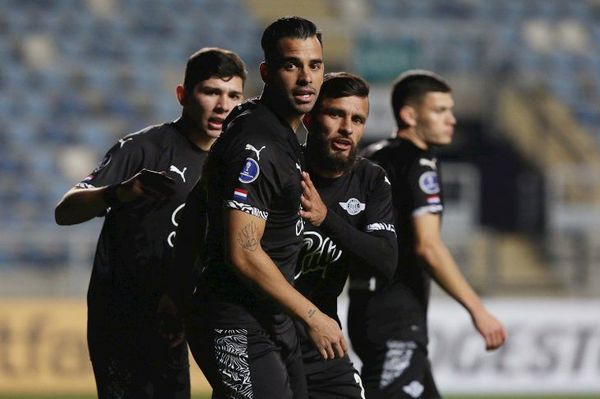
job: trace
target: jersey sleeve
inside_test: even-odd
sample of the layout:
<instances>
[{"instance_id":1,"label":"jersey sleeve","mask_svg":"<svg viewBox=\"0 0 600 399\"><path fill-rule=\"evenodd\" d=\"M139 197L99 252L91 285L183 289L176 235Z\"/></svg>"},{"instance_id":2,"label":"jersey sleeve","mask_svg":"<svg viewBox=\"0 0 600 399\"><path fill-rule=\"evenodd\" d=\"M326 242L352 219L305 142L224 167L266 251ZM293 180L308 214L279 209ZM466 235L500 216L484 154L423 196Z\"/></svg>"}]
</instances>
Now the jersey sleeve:
<instances>
[{"instance_id":1,"label":"jersey sleeve","mask_svg":"<svg viewBox=\"0 0 600 399\"><path fill-rule=\"evenodd\" d=\"M378 167L378 173L370 178L367 187L369 191L367 203L365 209L365 216L362 228L357 228L351 225L333 211L329 211L320 228L343 247L345 251L349 252L355 260L351 268L366 267L390 280L393 276L397 265L397 245L392 204L391 190L389 181L382 169Z\"/></svg>"},{"instance_id":2,"label":"jersey sleeve","mask_svg":"<svg viewBox=\"0 0 600 399\"><path fill-rule=\"evenodd\" d=\"M139 138L134 135L129 135L119 141L107 152L102 160L94 170L89 175L75 186L79 188L89 188L100 187L123 182L131 177L143 168L143 151L141 147L138 143Z\"/></svg>"},{"instance_id":3,"label":"jersey sleeve","mask_svg":"<svg viewBox=\"0 0 600 399\"><path fill-rule=\"evenodd\" d=\"M242 211L267 221L271 208L271 203L274 196L279 195L286 183L287 177L285 171L290 167L281 159L276 142L269 141L262 137L257 138L250 138L237 144L240 149L236 161L231 163L230 182L225 189L225 207Z\"/></svg>"},{"instance_id":4,"label":"jersey sleeve","mask_svg":"<svg viewBox=\"0 0 600 399\"><path fill-rule=\"evenodd\" d=\"M443 210L443 205L439 177L435 161L423 158L419 158L411 168L409 174L409 187L411 191L412 204L411 205L413 217L428 213L433 214L440 214Z\"/></svg>"}]
</instances>

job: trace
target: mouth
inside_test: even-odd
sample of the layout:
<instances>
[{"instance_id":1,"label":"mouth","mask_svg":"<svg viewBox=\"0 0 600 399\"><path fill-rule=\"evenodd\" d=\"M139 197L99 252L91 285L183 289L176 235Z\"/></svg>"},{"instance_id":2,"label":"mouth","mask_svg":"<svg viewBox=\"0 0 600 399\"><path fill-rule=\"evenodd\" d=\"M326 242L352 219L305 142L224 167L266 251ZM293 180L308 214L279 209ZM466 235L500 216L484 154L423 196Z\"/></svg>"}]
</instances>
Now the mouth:
<instances>
[{"instance_id":1,"label":"mouth","mask_svg":"<svg viewBox=\"0 0 600 399\"><path fill-rule=\"evenodd\" d=\"M332 149L336 151L350 151L352 148L353 144L352 140L340 137L332 140L331 145Z\"/></svg>"},{"instance_id":2,"label":"mouth","mask_svg":"<svg viewBox=\"0 0 600 399\"><path fill-rule=\"evenodd\" d=\"M212 117L208 119L208 128L211 130L222 130L224 119L225 118L216 117Z\"/></svg>"},{"instance_id":3,"label":"mouth","mask_svg":"<svg viewBox=\"0 0 600 399\"><path fill-rule=\"evenodd\" d=\"M305 88L301 88L303 89L297 89L293 91L293 96L297 103L311 103L313 100L315 96L315 91L311 89Z\"/></svg>"}]
</instances>

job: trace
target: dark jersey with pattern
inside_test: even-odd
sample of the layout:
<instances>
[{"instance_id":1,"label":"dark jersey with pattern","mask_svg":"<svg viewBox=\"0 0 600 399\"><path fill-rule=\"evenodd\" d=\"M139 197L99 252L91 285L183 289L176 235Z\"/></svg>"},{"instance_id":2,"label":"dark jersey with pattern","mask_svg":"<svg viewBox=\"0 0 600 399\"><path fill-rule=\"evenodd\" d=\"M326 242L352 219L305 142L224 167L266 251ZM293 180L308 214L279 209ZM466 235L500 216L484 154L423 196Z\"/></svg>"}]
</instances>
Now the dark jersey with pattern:
<instances>
[{"instance_id":1,"label":"dark jersey with pattern","mask_svg":"<svg viewBox=\"0 0 600 399\"><path fill-rule=\"evenodd\" d=\"M391 275L395 266L393 259L376 259L381 252L385 252L381 247L388 247L393 251L396 245L390 186L382 168L363 158L359 158L351 170L337 178L325 178L311 172L311 178L321 198L328 208L328 214L321 226L316 227L306 222L304 234L304 243L296 270L296 287L322 311L339 322L337 314L337 297L341 293L349 273L356 275L369 275L377 274L383 280ZM341 235L337 233L345 229Z\"/></svg>"},{"instance_id":2,"label":"dark jersey with pattern","mask_svg":"<svg viewBox=\"0 0 600 399\"><path fill-rule=\"evenodd\" d=\"M129 325L135 326L154 319L158 300L164 289L164 284L182 208L188 193L198 181L207 152L200 149L178 131L174 123L168 123L156 126L152 126L123 138L110 149L98 167L77 186L82 187L100 187L125 181L144 168L156 171L165 171L175 182L175 194L161 205L147 199L140 199L120 205L108 210L98 242L88 294L88 301L90 322L106 326L113 320L119 328Z\"/></svg>"},{"instance_id":3,"label":"dark jersey with pattern","mask_svg":"<svg viewBox=\"0 0 600 399\"><path fill-rule=\"evenodd\" d=\"M366 294L364 290L351 290L350 295L353 306L358 314L361 307L367 318L378 320L385 325L391 323L426 329L426 317L430 288L430 278L423 264L414 251L414 239L413 218L425 213L441 214L443 210L443 196L441 191L439 166L435 157L428 151L420 149L407 139L395 138L376 143L365 149L363 154L384 168L391 183L398 244L398 266L391 286L377 282L377 291L372 294Z\"/></svg>"},{"instance_id":4,"label":"dark jersey with pattern","mask_svg":"<svg viewBox=\"0 0 600 399\"><path fill-rule=\"evenodd\" d=\"M237 275L233 266L226 261L224 242L225 236L225 211L238 210L264 220L266 224L260 245L277 266L288 281L292 282L294 270L302 242L303 223L299 216L301 188L300 184L304 161L300 145L294 131L267 106L255 99L246 102L236 108L227 120L224 132L214 145L208 158L202 179L194 191L204 191L203 195L189 196L200 199L205 194L207 202L208 228L206 238L205 265L198 286L196 299L219 302L219 311L213 315L217 324L237 326L256 323L257 319L279 317L282 311L276 303Z\"/></svg>"}]
</instances>

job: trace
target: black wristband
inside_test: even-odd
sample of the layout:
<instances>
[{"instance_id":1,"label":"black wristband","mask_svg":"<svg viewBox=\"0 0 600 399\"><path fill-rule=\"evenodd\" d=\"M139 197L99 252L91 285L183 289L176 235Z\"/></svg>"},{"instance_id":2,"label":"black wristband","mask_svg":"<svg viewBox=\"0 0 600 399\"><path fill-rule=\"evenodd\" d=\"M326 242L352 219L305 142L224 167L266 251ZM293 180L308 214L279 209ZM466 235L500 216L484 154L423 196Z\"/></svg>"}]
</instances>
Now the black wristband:
<instances>
[{"instance_id":1,"label":"black wristband","mask_svg":"<svg viewBox=\"0 0 600 399\"><path fill-rule=\"evenodd\" d=\"M106 187L104 190L102 197L107 206L108 207L112 208L122 203L121 202L118 198L117 195L117 190L120 185L118 184L114 184Z\"/></svg>"}]
</instances>

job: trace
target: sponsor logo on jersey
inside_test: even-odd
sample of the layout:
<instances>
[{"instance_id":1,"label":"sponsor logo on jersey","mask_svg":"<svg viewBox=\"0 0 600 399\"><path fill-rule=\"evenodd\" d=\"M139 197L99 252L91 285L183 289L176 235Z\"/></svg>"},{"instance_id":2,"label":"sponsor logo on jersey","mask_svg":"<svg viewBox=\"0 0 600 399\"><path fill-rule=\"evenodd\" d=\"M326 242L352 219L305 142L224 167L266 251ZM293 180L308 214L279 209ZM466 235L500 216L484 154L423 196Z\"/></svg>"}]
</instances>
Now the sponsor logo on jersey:
<instances>
[{"instance_id":1,"label":"sponsor logo on jersey","mask_svg":"<svg viewBox=\"0 0 600 399\"><path fill-rule=\"evenodd\" d=\"M366 209L366 204L360 202L358 199L354 198L350 198L345 202L339 202L339 204L348 214L353 216L358 214Z\"/></svg>"},{"instance_id":2,"label":"sponsor logo on jersey","mask_svg":"<svg viewBox=\"0 0 600 399\"><path fill-rule=\"evenodd\" d=\"M366 232L381 231L388 231L396 233L395 232L395 227L393 224L383 223L373 223L366 226Z\"/></svg>"},{"instance_id":3,"label":"sponsor logo on jersey","mask_svg":"<svg viewBox=\"0 0 600 399\"><path fill-rule=\"evenodd\" d=\"M440 197L436 195L434 196L429 196L427 199L427 203L430 204L439 204L441 201Z\"/></svg>"},{"instance_id":4,"label":"sponsor logo on jersey","mask_svg":"<svg viewBox=\"0 0 600 399\"><path fill-rule=\"evenodd\" d=\"M313 231L304 231L304 237L303 246L299 260L299 269L296 274L295 279L299 278L301 275L319 271L324 278L328 265L338 261L342 255L342 250L337 248L336 244L328 236L322 236L319 232Z\"/></svg>"},{"instance_id":5,"label":"sponsor logo on jersey","mask_svg":"<svg viewBox=\"0 0 600 399\"><path fill-rule=\"evenodd\" d=\"M254 152L256 155L258 161L260 161L260 152L267 147L265 146L263 146L259 149L258 149L251 144L246 144L245 149L245 150L249 150Z\"/></svg>"},{"instance_id":6,"label":"sponsor logo on jersey","mask_svg":"<svg viewBox=\"0 0 600 399\"><path fill-rule=\"evenodd\" d=\"M245 201L246 200L248 195L248 191L243 189L237 188L233 190L235 191L234 192L233 195L235 200L241 201Z\"/></svg>"},{"instance_id":7,"label":"sponsor logo on jersey","mask_svg":"<svg viewBox=\"0 0 600 399\"><path fill-rule=\"evenodd\" d=\"M419 382L415 380L414 380L409 384L407 385L402 388L404 392L411 396L411 397L416 398L420 397L424 390L424 386Z\"/></svg>"},{"instance_id":8,"label":"sponsor logo on jersey","mask_svg":"<svg viewBox=\"0 0 600 399\"><path fill-rule=\"evenodd\" d=\"M226 206L230 208L239 210L254 216L267 220L268 218L269 212L261 210L255 207L240 202L238 201L232 200L226 202Z\"/></svg>"},{"instance_id":9,"label":"sponsor logo on jersey","mask_svg":"<svg viewBox=\"0 0 600 399\"><path fill-rule=\"evenodd\" d=\"M181 210L185 207L185 203L183 203L177 207L173 212L171 216L171 222L175 230L170 233L167 237L167 242L170 247L173 248L174 246L176 234L176 229L178 226L178 215Z\"/></svg>"},{"instance_id":10,"label":"sponsor logo on jersey","mask_svg":"<svg viewBox=\"0 0 600 399\"><path fill-rule=\"evenodd\" d=\"M256 160L251 158L247 158L245 163L239 176L239 181L243 183L251 183L255 181L258 177L260 173L260 168Z\"/></svg>"},{"instance_id":11,"label":"sponsor logo on jersey","mask_svg":"<svg viewBox=\"0 0 600 399\"><path fill-rule=\"evenodd\" d=\"M174 165L170 165L170 171L175 173L179 175L182 179L184 183L186 182L185 175L184 175L187 169L187 167L184 167L183 170L181 170Z\"/></svg>"},{"instance_id":12,"label":"sponsor logo on jersey","mask_svg":"<svg viewBox=\"0 0 600 399\"><path fill-rule=\"evenodd\" d=\"M302 218L299 218L296 224L296 236L300 236L304 230L304 222Z\"/></svg>"},{"instance_id":13,"label":"sponsor logo on jersey","mask_svg":"<svg viewBox=\"0 0 600 399\"><path fill-rule=\"evenodd\" d=\"M419 178L419 186L424 193L428 194L436 194L440 192L438 177L437 173L433 171L427 171L422 174Z\"/></svg>"},{"instance_id":14,"label":"sponsor logo on jersey","mask_svg":"<svg viewBox=\"0 0 600 399\"><path fill-rule=\"evenodd\" d=\"M431 159L421 158L419 160L419 164L422 166L427 166L434 170L437 170L437 159L435 158Z\"/></svg>"}]
</instances>

